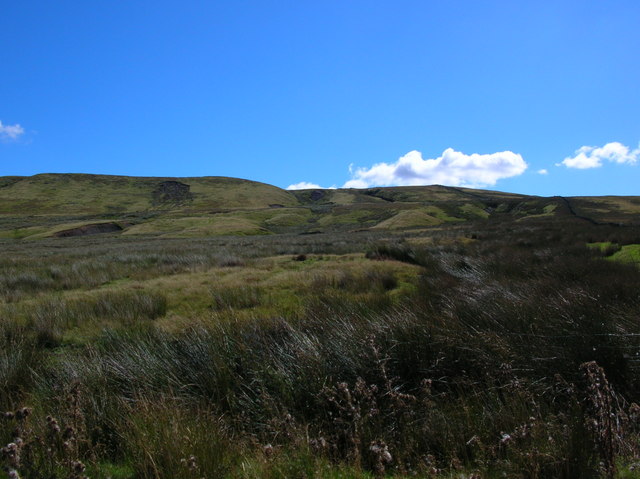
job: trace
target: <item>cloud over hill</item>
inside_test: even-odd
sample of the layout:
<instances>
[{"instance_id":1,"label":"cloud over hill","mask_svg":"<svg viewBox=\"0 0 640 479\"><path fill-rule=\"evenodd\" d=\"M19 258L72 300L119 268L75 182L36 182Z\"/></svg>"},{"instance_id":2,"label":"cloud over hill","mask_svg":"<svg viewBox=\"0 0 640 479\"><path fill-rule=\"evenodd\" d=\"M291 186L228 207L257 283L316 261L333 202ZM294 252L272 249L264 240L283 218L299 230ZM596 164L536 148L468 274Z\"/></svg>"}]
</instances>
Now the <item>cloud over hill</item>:
<instances>
[{"instance_id":1,"label":"cloud over hill","mask_svg":"<svg viewBox=\"0 0 640 479\"><path fill-rule=\"evenodd\" d=\"M601 167L605 161L621 164L627 164L632 165L636 164L640 155L640 147L633 150L626 146L618 142L610 142L601 147L583 146L574 152L574 156L566 158L556 166L564 165L568 168L585 169Z\"/></svg>"},{"instance_id":2,"label":"cloud over hill","mask_svg":"<svg viewBox=\"0 0 640 479\"><path fill-rule=\"evenodd\" d=\"M444 151L440 157L433 159L423 159L421 152L413 150L392 163L378 163L368 168L364 167L355 169L352 173L352 179L345 183L344 188L364 188L372 186L402 186L440 184L451 186L476 187L494 186L498 180L515 176L522 174L529 167L520 154L509 151L505 151L488 154L466 154L449 148Z\"/></svg>"},{"instance_id":3,"label":"cloud over hill","mask_svg":"<svg viewBox=\"0 0 640 479\"><path fill-rule=\"evenodd\" d=\"M297 183L289 185L286 189L289 190L312 189L322 189L322 187L321 186L314 183L302 181L302 182Z\"/></svg>"}]
</instances>

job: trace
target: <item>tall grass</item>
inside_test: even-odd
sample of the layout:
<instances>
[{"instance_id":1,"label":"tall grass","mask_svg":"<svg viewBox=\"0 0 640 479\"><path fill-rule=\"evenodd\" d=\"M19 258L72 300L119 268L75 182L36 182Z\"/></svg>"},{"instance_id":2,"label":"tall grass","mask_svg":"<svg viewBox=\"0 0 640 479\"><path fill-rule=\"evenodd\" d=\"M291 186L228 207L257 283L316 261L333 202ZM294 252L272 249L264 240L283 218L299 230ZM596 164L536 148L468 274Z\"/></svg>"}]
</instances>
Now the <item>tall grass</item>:
<instances>
[{"instance_id":1,"label":"tall grass","mask_svg":"<svg viewBox=\"0 0 640 479\"><path fill-rule=\"evenodd\" d=\"M0 337L0 408L8 410L18 407L33 384L33 374L40 369L43 359L43 355L33 340L20 334L8 333L5 328L5 337Z\"/></svg>"},{"instance_id":2,"label":"tall grass","mask_svg":"<svg viewBox=\"0 0 640 479\"><path fill-rule=\"evenodd\" d=\"M4 307L14 317L3 325L7 360L0 354L0 380L19 394L0 397L7 410L31 401L39 415L52 414L62 423L82 417L83 445L76 457L98 472L101 464L122 465L131 477L365 477L388 475L434 477L613 477L637 457L640 342L640 271L634 266L611 262L586 246L587 242L608 241L612 231L589 225L546 222L491 224L482 229L454 230L463 241L452 241L452 229L420 247L413 237L387 239L381 246L353 241L346 248L369 248L371 261L399 260L422 266L415 287L390 300L386 293L397 288L398 278L381 267L378 272L328 271L312 280L313 291L300 315L247 316L244 311L266 300L257 285L212 292L214 309L180 330L157 326L151 319L164 316L167 306L164 296L141 292L85 292L76 299L44 298ZM42 330L60 329L61 338L72 327L113 324L98 330L88 342L70 347L62 340L45 343ZM309 239L265 243L256 239L266 252L306 253L325 249ZM79 400L69 407L69 391L78 391ZM138 274L161 274L155 266Z\"/></svg>"},{"instance_id":3,"label":"tall grass","mask_svg":"<svg viewBox=\"0 0 640 479\"><path fill-rule=\"evenodd\" d=\"M191 478L210 477L224 477L237 460L237 449L234 450L233 441L222 419L207 411L207 407L194 408L179 401L173 402L169 399L154 401L139 399L134 406L128 406L123 443L129 452L135 478L146 479L171 479L179 477Z\"/></svg>"}]
</instances>

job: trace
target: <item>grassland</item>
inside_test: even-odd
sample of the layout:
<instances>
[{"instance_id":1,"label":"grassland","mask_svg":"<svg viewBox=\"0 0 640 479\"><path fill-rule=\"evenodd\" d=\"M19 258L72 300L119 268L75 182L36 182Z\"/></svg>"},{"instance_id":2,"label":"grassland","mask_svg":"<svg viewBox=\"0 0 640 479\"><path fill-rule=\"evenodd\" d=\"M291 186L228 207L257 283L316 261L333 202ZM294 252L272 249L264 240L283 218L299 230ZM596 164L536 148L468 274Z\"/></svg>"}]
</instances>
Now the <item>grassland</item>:
<instances>
[{"instance_id":1,"label":"grassland","mask_svg":"<svg viewBox=\"0 0 640 479\"><path fill-rule=\"evenodd\" d=\"M615 211L622 224L583 217L579 200L531 197L442 187L394 189L279 192L250 206L230 203L194 206L206 193L169 184L169 205L107 215L108 198L93 212L20 216L5 204L0 262L0 412L0 464L8 477L37 478L349 478L400 477L485 478L636 478L640 451L640 270L637 263L640 232L632 212ZM102 222L121 222L121 232L55 238L53 233ZM9 178L0 183L7 189L23 180ZM235 199L255 186L244 182Z\"/></svg>"},{"instance_id":2,"label":"grassland","mask_svg":"<svg viewBox=\"0 0 640 479\"><path fill-rule=\"evenodd\" d=\"M297 203L294 196L290 193L270 185L239 179L219 177L183 178L154 178L72 174L43 174L1 182L4 186L0 187L0 214L22 213L26 211L33 215L88 214L128 213L170 207L192 211L204 211L221 207L240 207L244 208L267 207L271 204L293 205ZM167 181L175 181L190 185L191 198L153 198L159 184Z\"/></svg>"},{"instance_id":3,"label":"grassland","mask_svg":"<svg viewBox=\"0 0 640 479\"><path fill-rule=\"evenodd\" d=\"M239 179L219 177L187 178L156 178L69 174L44 174L31 177L0 177L0 238L15 239L35 239L63 234L80 234L103 233L96 225L111 225L112 234L175 237L189 237L229 235L282 234L345 232L366 229L401 231L483 219L488 220L503 217L526 219L545 216L563 218L577 217L598 224L637 224L640 201L634 197L568 198L542 198L498 192L439 186L355 189L286 191L270 185Z\"/></svg>"}]
</instances>

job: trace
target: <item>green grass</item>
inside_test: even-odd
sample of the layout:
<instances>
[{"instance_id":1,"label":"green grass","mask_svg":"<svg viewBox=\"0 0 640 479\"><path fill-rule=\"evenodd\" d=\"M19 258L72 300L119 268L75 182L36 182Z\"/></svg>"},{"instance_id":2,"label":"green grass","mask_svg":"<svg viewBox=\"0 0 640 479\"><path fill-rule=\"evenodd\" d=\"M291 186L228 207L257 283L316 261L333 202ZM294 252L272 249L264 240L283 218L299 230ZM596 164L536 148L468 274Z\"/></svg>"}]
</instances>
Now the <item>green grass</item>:
<instances>
[{"instance_id":1,"label":"green grass","mask_svg":"<svg viewBox=\"0 0 640 479\"><path fill-rule=\"evenodd\" d=\"M588 243L587 246L592 249L599 251L610 260L626 263L640 263L640 244L631 244L621 245L609 241L605 242L600 242Z\"/></svg>"},{"instance_id":2,"label":"green grass","mask_svg":"<svg viewBox=\"0 0 640 479\"><path fill-rule=\"evenodd\" d=\"M39 239L69 228L90 224L113 221L125 227L124 235L153 235L194 238L200 236L239 235L350 231L375 228L399 231L437 226L438 222L459 222L508 216L534 220L550 216L572 217L562 201L498 192L439 186L392 187L386 188L286 191L271 185L240 179L220 177L172 178L133 177L77 174L43 174L30 177L7 177L0 180L0 239ZM597 221L627 224L636 221L640 200L636 197L570 198L575 211ZM157 191L164 182L180 182L189 190L186 196L175 199L159 197Z\"/></svg>"},{"instance_id":3,"label":"green grass","mask_svg":"<svg viewBox=\"0 0 640 479\"><path fill-rule=\"evenodd\" d=\"M135 471L132 465L128 464L115 464L106 462L104 463L99 463L90 467L87 471L88 476L94 479L136 479Z\"/></svg>"},{"instance_id":4,"label":"green grass","mask_svg":"<svg viewBox=\"0 0 640 479\"><path fill-rule=\"evenodd\" d=\"M620 250L612 255L610 259L626 263L640 263L640 244L623 245Z\"/></svg>"},{"instance_id":5,"label":"green grass","mask_svg":"<svg viewBox=\"0 0 640 479\"><path fill-rule=\"evenodd\" d=\"M50 236L49 231L46 227L36 226L31 227L8 229L0 232L0 238L5 239L12 239L21 240L26 238L35 237L43 237Z\"/></svg>"},{"instance_id":6,"label":"green grass","mask_svg":"<svg viewBox=\"0 0 640 479\"><path fill-rule=\"evenodd\" d=\"M138 288L167 296L167 320L160 323L168 326L172 323L185 321L189 318L206 318L213 314L216 318L233 317L265 317L280 316L291 319L304 317L307 302L326 295L348 298L359 294L358 299L364 299L368 296L377 296L379 301L390 303L415 288L418 280L418 267L392 261L377 263L366 260L360 255L307 255L306 261L295 261L294 257L286 256L263 258L241 268L213 268L204 272L187 273L125 284L129 288Z\"/></svg>"},{"instance_id":7,"label":"green grass","mask_svg":"<svg viewBox=\"0 0 640 479\"><path fill-rule=\"evenodd\" d=\"M199 237L233 235L250 235L269 234L268 230L262 227L256 222L241 217L213 215L204 217L173 217L154 220L139 224L126 229L122 234L127 235L158 235L168 237Z\"/></svg>"},{"instance_id":8,"label":"green grass","mask_svg":"<svg viewBox=\"0 0 640 479\"><path fill-rule=\"evenodd\" d=\"M218 177L180 178L154 178L72 174L44 174L31 177L25 177L0 189L0 214L23 214L27 211L31 214L117 214L160 208L153 203L153 191L161 181L177 180L190 186L193 197L192 201L182 205L171 205L172 208L184 209L201 212L221 208L250 208L267 207L271 204L279 204L289 206L298 204L296 198L290 193L273 186L241 179Z\"/></svg>"},{"instance_id":9,"label":"green grass","mask_svg":"<svg viewBox=\"0 0 640 479\"><path fill-rule=\"evenodd\" d=\"M442 224L445 221L429 214L428 214L426 210L406 210L399 212L392 217L377 224L373 228L380 229L385 229L398 230L410 228L415 228L431 226Z\"/></svg>"},{"instance_id":10,"label":"green grass","mask_svg":"<svg viewBox=\"0 0 640 479\"><path fill-rule=\"evenodd\" d=\"M611 242L595 242L593 243L587 243L587 247L595 249L602 251L605 251L617 245Z\"/></svg>"},{"instance_id":11,"label":"green grass","mask_svg":"<svg viewBox=\"0 0 640 479\"><path fill-rule=\"evenodd\" d=\"M482 218L484 219L489 218L490 215L488 211L480 205L468 203L463 205L459 209L463 216L467 217L478 218Z\"/></svg>"},{"instance_id":12,"label":"green grass","mask_svg":"<svg viewBox=\"0 0 640 479\"><path fill-rule=\"evenodd\" d=\"M271 215L263 221L267 227L275 227L303 225L307 223L311 216L310 210L288 210L284 212Z\"/></svg>"}]
</instances>

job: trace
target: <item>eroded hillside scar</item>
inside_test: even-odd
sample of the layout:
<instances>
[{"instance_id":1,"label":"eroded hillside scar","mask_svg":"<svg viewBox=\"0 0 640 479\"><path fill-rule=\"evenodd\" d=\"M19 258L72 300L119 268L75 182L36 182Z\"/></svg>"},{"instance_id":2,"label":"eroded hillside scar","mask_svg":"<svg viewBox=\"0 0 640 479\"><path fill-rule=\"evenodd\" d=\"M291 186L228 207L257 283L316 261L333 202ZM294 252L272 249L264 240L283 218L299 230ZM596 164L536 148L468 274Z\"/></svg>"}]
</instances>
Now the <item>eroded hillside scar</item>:
<instances>
[{"instance_id":1,"label":"eroded hillside scar","mask_svg":"<svg viewBox=\"0 0 640 479\"><path fill-rule=\"evenodd\" d=\"M190 191L190 185L172 180L160 182L152 194L153 201L152 202L153 206L158 206L170 204L183 204L192 201L193 197L192 193Z\"/></svg>"}]
</instances>

